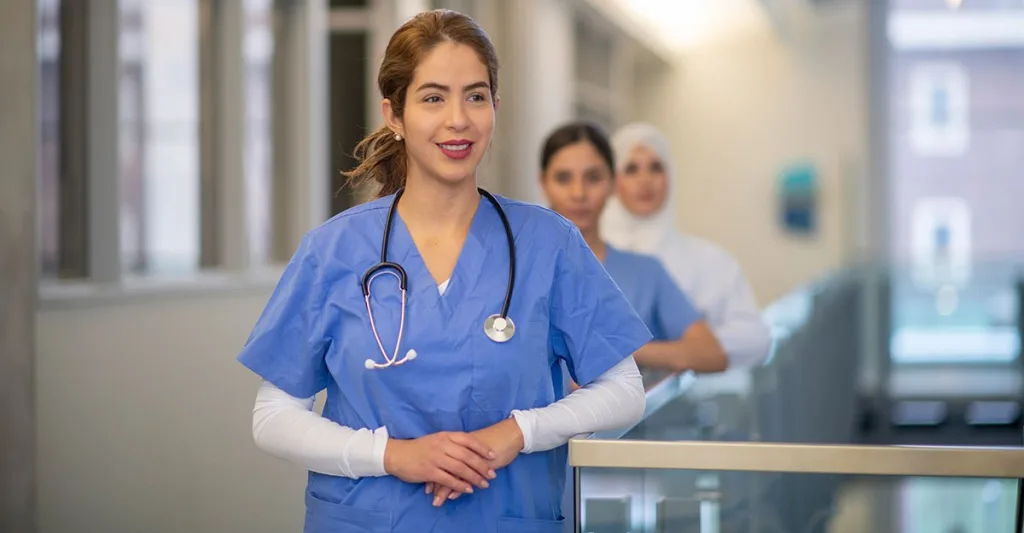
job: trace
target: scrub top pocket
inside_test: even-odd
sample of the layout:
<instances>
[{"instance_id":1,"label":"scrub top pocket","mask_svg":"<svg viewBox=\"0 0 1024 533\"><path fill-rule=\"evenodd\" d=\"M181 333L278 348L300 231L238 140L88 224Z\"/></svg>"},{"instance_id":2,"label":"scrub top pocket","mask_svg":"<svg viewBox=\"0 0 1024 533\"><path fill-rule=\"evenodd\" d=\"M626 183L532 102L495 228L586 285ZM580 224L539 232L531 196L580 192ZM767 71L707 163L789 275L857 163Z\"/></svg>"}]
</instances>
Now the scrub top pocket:
<instances>
[{"instance_id":1,"label":"scrub top pocket","mask_svg":"<svg viewBox=\"0 0 1024 533\"><path fill-rule=\"evenodd\" d=\"M306 499L306 517L304 533L387 533L391 531L391 513L387 511L358 509L348 505L332 502L322 499L307 490Z\"/></svg>"}]
</instances>

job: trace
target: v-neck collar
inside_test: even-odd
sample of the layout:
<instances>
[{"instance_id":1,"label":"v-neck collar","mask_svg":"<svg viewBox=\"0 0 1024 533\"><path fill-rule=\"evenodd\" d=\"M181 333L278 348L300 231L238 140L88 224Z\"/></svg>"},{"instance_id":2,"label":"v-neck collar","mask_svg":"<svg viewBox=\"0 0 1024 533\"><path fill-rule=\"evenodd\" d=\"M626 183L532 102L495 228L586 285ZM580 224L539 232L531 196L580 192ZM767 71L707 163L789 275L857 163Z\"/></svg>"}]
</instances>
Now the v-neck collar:
<instances>
[{"instance_id":1,"label":"v-neck collar","mask_svg":"<svg viewBox=\"0 0 1024 533\"><path fill-rule=\"evenodd\" d=\"M456 306L467 290L475 284L481 273L486 253L486 236L491 216L486 212L494 209L481 194L479 204L472 218L469 231L461 249L454 268L448 280L448 286L443 295L438 290L438 284L428 270L405 222L396 210L392 227L391 241L388 252L388 259L401 265L406 271L408 278L409 305L425 304L432 309L440 307L444 312L445 319L449 319Z\"/></svg>"}]
</instances>

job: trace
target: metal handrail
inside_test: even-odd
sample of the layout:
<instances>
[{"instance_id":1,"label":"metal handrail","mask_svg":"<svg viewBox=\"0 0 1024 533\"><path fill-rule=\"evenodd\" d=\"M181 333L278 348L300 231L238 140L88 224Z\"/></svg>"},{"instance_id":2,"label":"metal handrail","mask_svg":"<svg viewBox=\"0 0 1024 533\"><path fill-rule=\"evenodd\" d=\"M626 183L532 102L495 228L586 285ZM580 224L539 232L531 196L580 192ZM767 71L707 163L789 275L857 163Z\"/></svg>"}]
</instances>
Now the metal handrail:
<instances>
[{"instance_id":1,"label":"metal handrail","mask_svg":"<svg viewBox=\"0 0 1024 533\"><path fill-rule=\"evenodd\" d=\"M716 442L664 442L609 440L572 440L569 445L569 462L572 467L583 468L662 469L834 474L995 478L1024 478L1024 448L915 446L867 446Z\"/></svg>"}]
</instances>

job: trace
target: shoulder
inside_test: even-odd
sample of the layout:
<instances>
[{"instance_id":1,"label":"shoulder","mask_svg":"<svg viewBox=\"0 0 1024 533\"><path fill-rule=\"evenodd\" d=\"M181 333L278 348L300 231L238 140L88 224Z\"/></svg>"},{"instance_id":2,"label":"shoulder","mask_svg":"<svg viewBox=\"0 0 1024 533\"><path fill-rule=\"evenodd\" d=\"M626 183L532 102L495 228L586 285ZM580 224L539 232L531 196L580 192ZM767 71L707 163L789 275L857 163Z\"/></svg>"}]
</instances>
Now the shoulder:
<instances>
[{"instance_id":1,"label":"shoulder","mask_svg":"<svg viewBox=\"0 0 1024 533\"><path fill-rule=\"evenodd\" d=\"M659 278L668 276L667 271L661 261L655 256L624 250L610 246L606 244L610 253L614 253L618 261L629 266L630 270L636 275L641 275L647 277L651 277L655 276Z\"/></svg>"},{"instance_id":2,"label":"shoulder","mask_svg":"<svg viewBox=\"0 0 1024 533\"><path fill-rule=\"evenodd\" d=\"M537 204L494 195L499 204L506 213L513 230L517 237L547 237L546 241L554 236L560 246L570 235L578 230L573 223L553 210Z\"/></svg>"},{"instance_id":3,"label":"shoulder","mask_svg":"<svg viewBox=\"0 0 1024 533\"><path fill-rule=\"evenodd\" d=\"M357 205L347 209L333 216L322 223L306 232L304 239L307 245L318 251L333 248L340 242L351 243L360 241L368 237L367 228L378 227L383 227L393 196L387 196ZM361 239L352 239L358 235Z\"/></svg>"}]
</instances>

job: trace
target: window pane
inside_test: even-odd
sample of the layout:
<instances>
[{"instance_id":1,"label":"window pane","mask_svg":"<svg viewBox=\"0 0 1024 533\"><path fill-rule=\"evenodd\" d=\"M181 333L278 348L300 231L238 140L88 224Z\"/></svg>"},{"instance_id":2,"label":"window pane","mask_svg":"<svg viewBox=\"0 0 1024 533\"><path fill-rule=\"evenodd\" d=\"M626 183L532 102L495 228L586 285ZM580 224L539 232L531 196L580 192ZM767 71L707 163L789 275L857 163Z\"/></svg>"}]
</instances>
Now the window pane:
<instances>
[{"instance_id":1,"label":"window pane","mask_svg":"<svg viewBox=\"0 0 1024 533\"><path fill-rule=\"evenodd\" d=\"M474 9L474 0L432 0L429 7L433 9L449 9L466 15L471 17L475 16Z\"/></svg>"},{"instance_id":2,"label":"window pane","mask_svg":"<svg viewBox=\"0 0 1024 533\"><path fill-rule=\"evenodd\" d=\"M331 96L331 144L333 151L331 160L334 178L331 183L331 214L340 212L354 204L353 189L345 187L346 180L340 173L354 168L356 162L351 155L368 128L366 99L367 40L366 34L336 33L331 36L330 44Z\"/></svg>"},{"instance_id":3,"label":"window pane","mask_svg":"<svg viewBox=\"0 0 1024 533\"><path fill-rule=\"evenodd\" d=\"M273 7L272 0L246 0L245 7L246 24L244 42L245 72L245 130L244 134L247 225L249 229L250 257L251 264L258 265L268 263L272 236L272 216L270 199L272 168L272 65L274 50L273 29L272 25Z\"/></svg>"},{"instance_id":4,"label":"window pane","mask_svg":"<svg viewBox=\"0 0 1024 533\"><path fill-rule=\"evenodd\" d=\"M1024 236L1015 229L1024 225L1024 215L1018 200L1024 193L1024 153L1019 149L1024 142L1024 48L1017 37L1024 31L1024 3L999 0L964 2L961 10L949 10L944 4L917 0L895 0L889 3L886 62L888 89L885 104L888 116L890 254L900 266L891 277L891 357L893 363L990 363L1016 361L1020 354L1019 313L1015 285L1019 278L1018 265L1024 250Z\"/></svg>"},{"instance_id":5,"label":"window pane","mask_svg":"<svg viewBox=\"0 0 1024 533\"><path fill-rule=\"evenodd\" d=\"M39 89L38 99L40 127L40 146L38 157L39 246L41 273L42 278L54 278L59 275L60 265L60 93L60 0L38 0L38 32Z\"/></svg>"},{"instance_id":6,"label":"window pane","mask_svg":"<svg viewBox=\"0 0 1024 533\"><path fill-rule=\"evenodd\" d=\"M596 124L609 133L613 131L613 126L612 121L605 110L598 110L582 104L576 104L576 116L577 120L588 121Z\"/></svg>"},{"instance_id":7,"label":"window pane","mask_svg":"<svg viewBox=\"0 0 1024 533\"><path fill-rule=\"evenodd\" d=\"M612 78L611 66L612 44L610 37L593 28L581 20L577 20L575 28L576 38L576 77L583 82L603 88L609 88Z\"/></svg>"},{"instance_id":8,"label":"window pane","mask_svg":"<svg viewBox=\"0 0 1024 533\"><path fill-rule=\"evenodd\" d=\"M329 7L332 8L362 7L367 7L367 0L330 0Z\"/></svg>"},{"instance_id":9,"label":"window pane","mask_svg":"<svg viewBox=\"0 0 1024 533\"><path fill-rule=\"evenodd\" d=\"M193 271L198 265L200 242L199 214L198 29L197 0L121 0L120 50L122 71L119 90L120 102L122 260L126 273L169 274Z\"/></svg>"}]
</instances>

